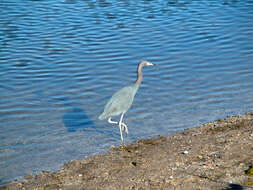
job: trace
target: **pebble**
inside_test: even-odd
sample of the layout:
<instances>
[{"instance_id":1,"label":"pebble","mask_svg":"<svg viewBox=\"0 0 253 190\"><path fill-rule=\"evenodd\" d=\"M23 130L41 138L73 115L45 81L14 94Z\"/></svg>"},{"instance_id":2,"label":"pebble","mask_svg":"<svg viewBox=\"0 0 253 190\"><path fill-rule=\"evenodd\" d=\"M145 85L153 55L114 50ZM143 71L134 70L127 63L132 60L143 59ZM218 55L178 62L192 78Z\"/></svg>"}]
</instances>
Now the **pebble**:
<instances>
[{"instance_id":1,"label":"pebble","mask_svg":"<svg viewBox=\"0 0 253 190\"><path fill-rule=\"evenodd\" d=\"M79 173L79 177L82 177L84 175L80 174Z\"/></svg>"},{"instance_id":2,"label":"pebble","mask_svg":"<svg viewBox=\"0 0 253 190\"><path fill-rule=\"evenodd\" d=\"M200 160L204 159L202 158L204 157L200 155L198 156L197 156Z\"/></svg>"},{"instance_id":3,"label":"pebble","mask_svg":"<svg viewBox=\"0 0 253 190\"><path fill-rule=\"evenodd\" d=\"M112 150L116 148L114 145L111 145L109 149Z\"/></svg>"},{"instance_id":4,"label":"pebble","mask_svg":"<svg viewBox=\"0 0 253 190\"><path fill-rule=\"evenodd\" d=\"M166 184L167 183L171 183L171 181L173 178L173 176L169 176L169 178L165 179Z\"/></svg>"},{"instance_id":5,"label":"pebble","mask_svg":"<svg viewBox=\"0 0 253 190\"><path fill-rule=\"evenodd\" d=\"M186 154L190 153L186 150L187 151L183 151L182 154Z\"/></svg>"}]
</instances>

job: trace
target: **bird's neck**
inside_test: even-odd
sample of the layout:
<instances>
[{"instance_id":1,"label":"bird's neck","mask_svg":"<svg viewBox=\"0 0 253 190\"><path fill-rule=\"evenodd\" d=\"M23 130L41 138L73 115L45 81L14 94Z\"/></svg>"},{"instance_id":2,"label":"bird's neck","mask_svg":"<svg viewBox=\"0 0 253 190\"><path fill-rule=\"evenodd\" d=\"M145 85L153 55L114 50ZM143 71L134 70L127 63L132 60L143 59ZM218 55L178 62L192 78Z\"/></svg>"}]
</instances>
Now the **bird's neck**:
<instances>
[{"instance_id":1,"label":"bird's neck","mask_svg":"<svg viewBox=\"0 0 253 190\"><path fill-rule=\"evenodd\" d=\"M135 83L136 84L140 85L142 81L143 77L142 70L143 65L142 67L141 63L138 67L137 72L137 79Z\"/></svg>"}]
</instances>

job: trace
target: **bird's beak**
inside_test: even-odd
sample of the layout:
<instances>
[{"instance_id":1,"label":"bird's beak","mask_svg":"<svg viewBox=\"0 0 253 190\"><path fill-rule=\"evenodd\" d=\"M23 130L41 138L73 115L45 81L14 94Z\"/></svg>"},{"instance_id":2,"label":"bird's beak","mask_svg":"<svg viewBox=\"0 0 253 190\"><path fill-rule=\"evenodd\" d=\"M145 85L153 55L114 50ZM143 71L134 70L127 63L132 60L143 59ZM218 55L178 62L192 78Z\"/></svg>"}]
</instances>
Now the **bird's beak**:
<instances>
[{"instance_id":1,"label":"bird's beak","mask_svg":"<svg viewBox=\"0 0 253 190\"><path fill-rule=\"evenodd\" d=\"M154 66L157 65L150 62L148 62L147 66Z\"/></svg>"}]
</instances>

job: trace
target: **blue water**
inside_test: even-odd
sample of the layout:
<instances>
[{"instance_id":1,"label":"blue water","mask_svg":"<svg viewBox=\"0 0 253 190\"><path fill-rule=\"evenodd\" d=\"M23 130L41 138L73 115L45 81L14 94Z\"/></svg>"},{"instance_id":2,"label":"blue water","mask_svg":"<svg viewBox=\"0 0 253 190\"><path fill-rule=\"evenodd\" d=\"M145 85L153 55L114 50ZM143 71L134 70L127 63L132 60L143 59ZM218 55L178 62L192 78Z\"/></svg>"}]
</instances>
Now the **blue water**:
<instances>
[{"instance_id":1,"label":"blue water","mask_svg":"<svg viewBox=\"0 0 253 190\"><path fill-rule=\"evenodd\" d=\"M253 109L253 2L249 0L242 1L230 0L194 0L190 1L172 0L144 1L124 0L64 0L24 1L0 0L0 170L0 183L21 178L29 173L34 173L44 170L58 170L64 162L108 151L108 146L121 144L118 127L97 119L106 102L115 91L135 81L137 63L142 60L149 60L158 66L144 69L144 81L135 98L133 106L126 114L124 122L128 124L129 134L125 140L129 142L159 134L169 134L175 131L184 129L233 114L242 114Z\"/></svg>"}]
</instances>

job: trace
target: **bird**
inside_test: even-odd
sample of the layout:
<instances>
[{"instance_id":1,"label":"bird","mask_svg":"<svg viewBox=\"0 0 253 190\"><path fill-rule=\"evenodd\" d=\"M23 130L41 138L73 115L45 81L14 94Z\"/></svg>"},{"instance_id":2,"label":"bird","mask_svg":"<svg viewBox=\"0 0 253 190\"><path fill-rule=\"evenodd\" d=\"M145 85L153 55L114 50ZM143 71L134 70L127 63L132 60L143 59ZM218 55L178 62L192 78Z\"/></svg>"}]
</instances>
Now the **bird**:
<instances>
[{"instance_id":1,"label":"bird","mask_svg":"<svg viewBox=\"0 0 253 190\"><path fill-rule=\"evenodd\" d=\"M138 64L137 73L137 77L136 81L132 84L128 86L122 88L113 94L109 100L105 105L103 113L98 117L101 121L107 119L108 123L112 124L116 124L119 126L121 139L122 144L124 144L124 140L122 132L124 130L128 135L128 129L127 124L123 123L123 119L124 115L132 105L135 95L136 94L143 79L142 68L148 66L152 66L156 65L152 63L147 61L142 61ZM115 121L112 121L112 117L115 116L119 115L121 114L119 122Z\"/></svg>"}]
</instances>

